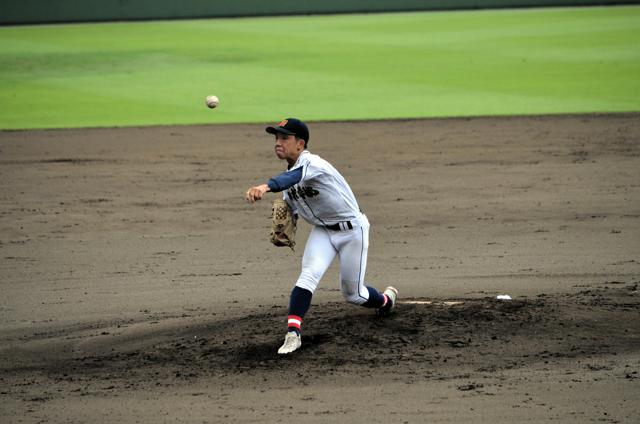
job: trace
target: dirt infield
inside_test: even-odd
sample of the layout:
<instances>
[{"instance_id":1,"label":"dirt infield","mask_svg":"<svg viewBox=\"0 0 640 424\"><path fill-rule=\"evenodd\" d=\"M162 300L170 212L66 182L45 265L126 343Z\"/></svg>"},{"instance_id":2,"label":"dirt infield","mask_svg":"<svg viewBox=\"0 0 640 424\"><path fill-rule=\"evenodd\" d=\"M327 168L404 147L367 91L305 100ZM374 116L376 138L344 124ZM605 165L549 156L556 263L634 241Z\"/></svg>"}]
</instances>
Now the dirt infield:
<instances>
[{"instance_id":1,"label":"dirt infield","mask_svg":"<svg viewBox=\"0 0 640 424\"><path fill-rule=\"evenodd\" d=\"M380 288L390 282L401 290L397 313L385 320L341 300L335 266L324 277L305 322L302 350L284 359L275 353L284 335L288 294L297 275L308 226L301 227L297 251L272 247L267 241L269 202L247 205L241 197L247 188L282 170L262 125L234 125L14 132L0 132L1 211L0 216L0 389L2 422L445 422L633 422L640 410L640 114L610 115L311 123L310 149L331 161L348 179L372 225L367 279ZM513 300L496 300L497 294L509 294Z\"/></svg>"}]
</instances>

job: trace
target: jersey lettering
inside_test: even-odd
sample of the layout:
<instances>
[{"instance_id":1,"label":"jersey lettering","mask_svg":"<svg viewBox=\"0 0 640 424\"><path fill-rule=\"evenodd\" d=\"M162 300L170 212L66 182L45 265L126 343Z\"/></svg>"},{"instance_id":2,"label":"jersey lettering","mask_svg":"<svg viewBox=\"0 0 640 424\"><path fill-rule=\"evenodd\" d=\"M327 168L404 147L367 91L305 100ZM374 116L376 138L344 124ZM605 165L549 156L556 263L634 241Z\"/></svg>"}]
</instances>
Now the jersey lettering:
<instances>
[{"instance_id":1,"label":"jersey lettering","mask_svg":"<svg viewBox=\"0 0 640 424\"><path fill-rule=\"evenodd\" d=\"M300 198L304 199L314 197L320 194L319 191L309 186L294 186L288 190L287 194L293 199L297 201Z\"/></svg>"}]
</instances>

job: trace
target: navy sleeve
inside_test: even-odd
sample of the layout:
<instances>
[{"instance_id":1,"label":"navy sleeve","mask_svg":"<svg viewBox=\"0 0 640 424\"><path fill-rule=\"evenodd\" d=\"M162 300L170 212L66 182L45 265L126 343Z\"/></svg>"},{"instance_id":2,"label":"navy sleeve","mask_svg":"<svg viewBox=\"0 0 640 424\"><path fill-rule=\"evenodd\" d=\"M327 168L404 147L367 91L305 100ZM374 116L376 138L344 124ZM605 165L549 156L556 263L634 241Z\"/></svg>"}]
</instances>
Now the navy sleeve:
<instances>
[{"instance_id":1,"label":"navy sleeve","mask_svg":"<svg viewBox=\"0 0 640 424\"><path fill-rule=\"evenodd\" d=\"M293 170L285 172L272 178L268 180L268 185L271 192L279 192L287 189L291 187L301 181L303 173L303 167L298 167Z\"/></svg>"}]
</instances>

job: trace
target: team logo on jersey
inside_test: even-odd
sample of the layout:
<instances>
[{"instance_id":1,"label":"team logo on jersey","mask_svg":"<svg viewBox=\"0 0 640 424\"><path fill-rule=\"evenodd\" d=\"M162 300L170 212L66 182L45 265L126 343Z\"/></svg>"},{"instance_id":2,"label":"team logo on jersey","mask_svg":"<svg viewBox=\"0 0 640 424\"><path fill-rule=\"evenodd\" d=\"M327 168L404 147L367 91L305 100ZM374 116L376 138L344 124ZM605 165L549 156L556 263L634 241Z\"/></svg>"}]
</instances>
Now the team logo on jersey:
<instances>
[{"instance_id":1,"label":"team logo on jersey","mask_svg":"<svg viewBox=\"0 0 640 424\"><path fill-rule=\"evenodd\" d=\"M299 200L299 198L305 199L308 197L310 198L319 195L319 191L312 187L306 186L303 187L299 186L295 186L289 189L287 193L291 198L295 200Z\"/></svg>"}]
</instances>

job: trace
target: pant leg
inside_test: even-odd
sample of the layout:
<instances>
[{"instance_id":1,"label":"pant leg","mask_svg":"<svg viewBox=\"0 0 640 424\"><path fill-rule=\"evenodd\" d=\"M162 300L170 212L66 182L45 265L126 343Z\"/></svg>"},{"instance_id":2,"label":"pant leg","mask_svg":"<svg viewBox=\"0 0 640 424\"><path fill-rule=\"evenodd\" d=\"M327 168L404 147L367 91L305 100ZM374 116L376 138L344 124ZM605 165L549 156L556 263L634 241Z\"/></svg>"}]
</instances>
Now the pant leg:
<instances>
[{"instance_id":1,"label":"pant leg","mask_svg":"<svg viewBox=\"0 0 640 424\"><path fill-rule=\"evenodd\" d=\"M306 244L302 260L302 271L295 285L314 293L322 277L337 254L337 250L332 243L330 236L327 230L321 227L316 226L311 231Z\"/></svg>"},{"instance_id":2,"label":"pant leg","mask_svg":"<svg viewBox=\"0 0 640 424\"><path fill-rule=\"evenodd\" d=\"M337 243L340 261L340 268L341 290L344 297L348 302L359 305L363 305L369 298L369 291L364 283L367 262L367 258L369 239L369 224L364 221L363 225L357 227L349 231L337 232L334 237Z\"/></svg>"}]
</instances>

